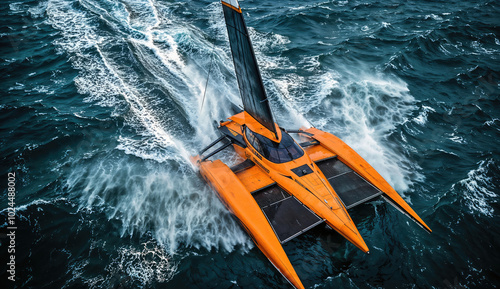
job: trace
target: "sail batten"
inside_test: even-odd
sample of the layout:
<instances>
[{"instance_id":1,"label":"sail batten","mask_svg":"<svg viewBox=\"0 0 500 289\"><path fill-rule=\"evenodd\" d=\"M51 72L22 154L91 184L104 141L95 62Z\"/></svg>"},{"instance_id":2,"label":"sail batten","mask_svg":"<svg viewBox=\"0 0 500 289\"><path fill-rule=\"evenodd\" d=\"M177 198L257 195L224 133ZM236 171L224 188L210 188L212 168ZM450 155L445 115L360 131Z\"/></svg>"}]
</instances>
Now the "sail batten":
<instances>
[{"instance_id":1,"label":"sail batten","mask_svg":"<svg viewBox=\"0 0 500 289\"><path fill-rule=\"evenodd\" d=\"M224 0L222 3L224 14L236 75L243 104L244 110L254 118L261 124L275 134L276 132L274 121L265 90L255 55L244 19L239 5L236 0Z\"/></svg>"}]
</instances>

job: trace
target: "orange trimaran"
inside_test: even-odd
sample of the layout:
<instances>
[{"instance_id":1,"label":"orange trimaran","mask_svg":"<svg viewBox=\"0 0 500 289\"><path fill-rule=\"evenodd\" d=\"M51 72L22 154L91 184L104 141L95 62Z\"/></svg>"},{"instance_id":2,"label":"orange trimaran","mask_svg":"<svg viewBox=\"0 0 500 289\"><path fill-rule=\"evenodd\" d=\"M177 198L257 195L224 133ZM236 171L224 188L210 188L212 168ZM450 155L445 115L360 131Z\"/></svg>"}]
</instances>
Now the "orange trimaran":
<instances>
[{"instance_id":1,"label":"orange trimaran","mask_svg":"<svg viewBox=\"0 0 500 289\"><path fill-rule=\"evenodd\" d=\"M381 196L424 228L431 231L425 223L377 171L351 148L336 136L313 127L294 131L282 129L274 120L239 3L235 0L223 0L222 3L234 65L244 110L220 123L218 129L222 136L201 151L199 155L191 159L199 167L200 173L216 192L229 211L236 217L258 247L286 279L296 288L304 288L281 245L317 225L324 222L364 252L368 253L369 249L352 220L347 210L357 205ZM229 167L220 160L208 159L231 145L243 160L239 164ZM288 133L299 134L306 141L299 144Z\"/></svg>"}]
</instances>

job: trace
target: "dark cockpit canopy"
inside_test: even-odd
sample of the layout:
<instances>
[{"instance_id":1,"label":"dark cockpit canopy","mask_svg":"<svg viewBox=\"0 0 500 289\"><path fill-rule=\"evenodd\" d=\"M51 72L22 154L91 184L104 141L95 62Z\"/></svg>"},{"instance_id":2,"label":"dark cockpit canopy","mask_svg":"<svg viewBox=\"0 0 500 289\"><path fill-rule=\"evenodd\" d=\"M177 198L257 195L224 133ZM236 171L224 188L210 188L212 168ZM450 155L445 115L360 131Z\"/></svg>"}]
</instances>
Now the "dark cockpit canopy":
<instances>
[{"instance_id":1,"label":"dark cockpit canopy","mask_svg":"<svg viewBox=\"0 0 500 289\"><path fill-rule=\"evenodd\" d=\"M252 131L247 127L245 129L246 136L251 145L264 157L270 161L274 163L283 163L288 162L301 157L304 155L303 149L295 142L291 136L282 129L281 130L282 138L280 143L277 143L259 134Z\"/></svg>"}]
</instances>

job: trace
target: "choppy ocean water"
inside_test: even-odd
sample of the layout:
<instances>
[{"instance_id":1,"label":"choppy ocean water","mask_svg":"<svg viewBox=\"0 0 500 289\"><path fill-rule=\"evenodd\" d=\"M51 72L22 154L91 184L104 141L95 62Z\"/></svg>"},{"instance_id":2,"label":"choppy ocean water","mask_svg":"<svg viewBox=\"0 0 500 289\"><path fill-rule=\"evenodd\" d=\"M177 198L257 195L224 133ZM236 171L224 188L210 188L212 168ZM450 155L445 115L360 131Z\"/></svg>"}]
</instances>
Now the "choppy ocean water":
<instances>
[{"instance_id":1,"label":"choppy ocean water","mask_svg":"<svg viewBox=\"0 0 500 289\"><path fill-rule=\"evenodd\" d=\"M220 3L208 1L49 0L45 1L3 1L0 5L0 168L1 288L288 288L288 284L253 244L190 165L188 157L217 137L213 122L231 116L230 103L240 104ZM500 284L500 147L500 4L495 1L468 1L453 3L443 1L245 1L241 3L275 115L282 126L293 129L311 124L340 136L372 164L395 187L434 231L430 235L381 200L352 209L351 215L372 252L367 256L331 230L321 226L286 244L285 249L306 288L497 288ZM8 279L8 173L16 174L16 282ZM203 109L201 105L208 68L213 64Z\"/></svg>"}]
</instances>

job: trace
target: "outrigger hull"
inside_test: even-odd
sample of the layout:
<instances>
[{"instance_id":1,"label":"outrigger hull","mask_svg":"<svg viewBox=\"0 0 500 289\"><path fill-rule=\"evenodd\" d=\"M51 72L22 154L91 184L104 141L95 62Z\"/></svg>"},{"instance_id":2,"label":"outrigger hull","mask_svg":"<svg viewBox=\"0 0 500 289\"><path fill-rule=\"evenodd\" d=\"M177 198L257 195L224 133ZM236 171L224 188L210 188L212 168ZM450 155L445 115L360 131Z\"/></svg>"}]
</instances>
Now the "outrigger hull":
<instances>
[{"instance_id":1,"label":"outrigger hull","mask_svg":"<svg viewBox=\"0 0 500 289\"><path fill-rule=\"evenodd\" d=\"M310 128L304 131L312 135L309 135L319 142L321 146L334 154L341 162L349 167L358 175L376 188L381 192L381 196L386 198L390 204L394 206L407 215L419 225L429 232L433 232L427 225L403 199L387 181L365 160L354 150L339 138L334 135L315 128Z\"/></svg>"},{"instance_id":2,"label":"outrigger hull","mask_svg":"<svg viewBox=\"0 0 500 289\"><path fill-rule=\"evenodd\" d=\"M239 221L241 225L246 231L252 239L256 245L285 278L296 288L304 288L299 278L281 245L281 244L263 212L252 195L233 171L220 160L202 162L199 166L201 174L217 193L218 197L226 207Z\"/></svg>"}]
</instances>

